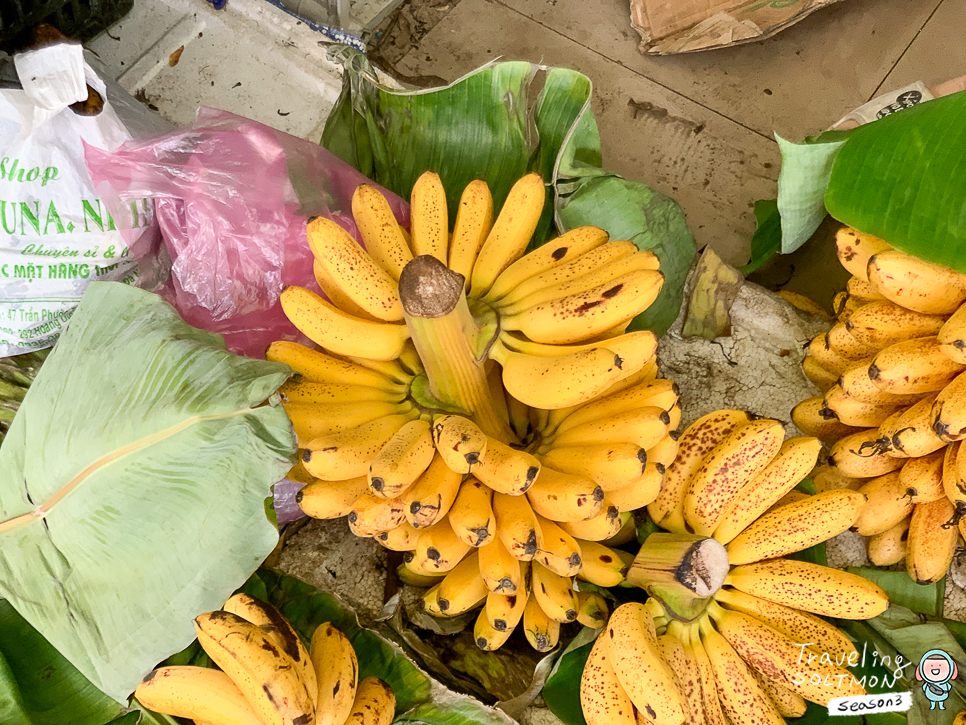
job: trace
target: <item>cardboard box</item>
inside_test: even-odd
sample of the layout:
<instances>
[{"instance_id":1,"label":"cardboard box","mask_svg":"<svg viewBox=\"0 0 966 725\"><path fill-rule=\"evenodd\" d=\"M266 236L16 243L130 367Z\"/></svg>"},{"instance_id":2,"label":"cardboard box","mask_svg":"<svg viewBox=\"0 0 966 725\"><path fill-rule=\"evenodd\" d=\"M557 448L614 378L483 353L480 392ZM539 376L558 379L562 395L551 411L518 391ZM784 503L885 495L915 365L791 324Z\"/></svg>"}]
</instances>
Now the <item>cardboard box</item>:
<instances>
[{"instance_id":1,"label":"cardboard box","mask_svg":"<svg viewBox=\"0 0 966 725\"><path fill-rule=\"evenodd\" d=\"M631 24L642 37L641 51L648 54L662 55L698 51L760 40L769 37L815 11L840 0L631 0Z\"/></svg>"}]
</instances>

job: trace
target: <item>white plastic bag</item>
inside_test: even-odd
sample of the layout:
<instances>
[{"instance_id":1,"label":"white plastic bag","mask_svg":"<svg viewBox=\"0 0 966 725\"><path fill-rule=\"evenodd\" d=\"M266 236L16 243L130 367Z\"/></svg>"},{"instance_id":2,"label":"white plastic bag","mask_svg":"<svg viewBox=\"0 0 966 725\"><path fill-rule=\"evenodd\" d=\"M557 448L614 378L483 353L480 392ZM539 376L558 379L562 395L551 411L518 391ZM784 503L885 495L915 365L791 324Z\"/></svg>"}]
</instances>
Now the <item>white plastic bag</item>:
<instances>
[{"instance_id":1,"label":"white plastic bag","mask_svg":"<svg viewBox=\"0 0 966 725\"><path fill-rule=\"evenodd\" d=\"M128 128L146 126L120 119L110 102L118 87L109 89L86 61L80 43L59 43L22 53L12 59L22 89L11 83L0 84L0 358L53 346L88 284L95 280L119 281L147 288L155 287L158 268L147 248L157 248L160 237L150 200L136 200L129 205L130 220L139 231L128 246L97 194L84 162L84 143L111 151L132 136ZM95 115L80 115L68 106L88 98L88 84L104 98L103 109ZM10 76L9 60L4 75Z\"/></svg>"}]
</instances>

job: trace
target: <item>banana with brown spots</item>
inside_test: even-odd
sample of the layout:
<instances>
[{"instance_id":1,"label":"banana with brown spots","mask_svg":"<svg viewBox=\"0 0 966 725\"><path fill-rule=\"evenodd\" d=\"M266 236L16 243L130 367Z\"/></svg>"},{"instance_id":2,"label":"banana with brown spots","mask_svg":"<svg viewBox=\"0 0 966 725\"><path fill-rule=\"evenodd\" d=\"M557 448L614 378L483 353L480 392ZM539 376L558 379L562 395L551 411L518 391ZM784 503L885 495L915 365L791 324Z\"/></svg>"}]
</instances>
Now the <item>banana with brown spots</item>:
<instances>
[{"instance_id":1,"label":"banana with brown spots","mask_svg":"<svg viewBox=\"0 0 966 725\"><path fill-rule=\"evenodd\" d=\"M390 725L395 717L396 698L391 688L383 681L375 677L367 677L360 682L356 692L356 696L344 725Z\"/></svg>"},{"instance_id":2,"label":"banana with brown spots","mask_svg":"<svg viewBox=\"0 0 966 725\"><path fill-rule=\"evenodd\" d=\"M313 634L310 646L310 655L317 674L318 682L318 702L315 725L343 725L353 706L358 685L358 663L356 653L349 639L340 631L330 623L326 622L318 626Z\"/></svg>"}]
</instances>

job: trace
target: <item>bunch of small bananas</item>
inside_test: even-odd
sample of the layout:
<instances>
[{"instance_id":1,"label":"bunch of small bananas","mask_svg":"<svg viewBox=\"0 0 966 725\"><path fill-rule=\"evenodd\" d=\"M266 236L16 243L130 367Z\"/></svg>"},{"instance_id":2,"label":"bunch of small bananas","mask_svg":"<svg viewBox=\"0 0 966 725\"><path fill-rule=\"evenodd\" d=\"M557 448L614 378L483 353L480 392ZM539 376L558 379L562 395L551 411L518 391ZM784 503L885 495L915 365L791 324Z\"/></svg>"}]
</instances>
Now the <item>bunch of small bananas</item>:
<instances>
[{"instance_id":1,"label":"bunch of small bananas","mask_svg":"<svg viewBox=\"0 0 966 725\"><path fill-rule=\"evenodd\" d=\"M17 356L5 358L0 358L0 444L2 444L7 431L29 387L33 381L47 356L49 350L43 350Z\"/></svg>"},{"instance_id":2,"label":"bunch of small bananas","mask_svg":"<svg viewBox=\"0 0 966 725\"><path fill-rule=\"evenodd\" d=\"M358 661L352 645L346 636L328 622L316 628L308 651L288 621L271 605L241 593L230 597L223 609L203 614L195 619L199 643L219 669L193 666L166 666L155 669L144 678L134 695L143 706L160 713L192 719L200 725L390 725L395 715L395 697L390 687L375 676L358 681Z\"/></svg>"},{"instance_id":3,"label":"bunch of small bananas","mask_svg":"<svg viewBox=\"0 0 966 725\"><path fill-rule=\"evenodd\" d=\"M654 532L645 541L626 578L650 594L646 602L618 606L594 644L581 679L581 704L588 725L634 725L638 723L733 725L781 725L783 718L803 715L806 700L826 705L830 699L864 692L844 666L857 663L857 652L846 635L816 615L863 620L884 612L889 602L881 589L858 575L783 557L836 536L853 524L865 501L863 494L843 488L811 496L789 497L791 491L814 467L822 443L813 437L784 440L782 424L774 420L756 419L741 411L722 410L699 419L681 435L679 453L667 472L666 489L648 511L667 532Z\"/></svg>"},{"instance_id":4,"label":"bunch of small bananas","mask_svg":"<svg viewBox=\"0 0 966 725\"><path fill-rule=\"evenodd\" d=\"M654 301L664 281L656 257L595 227L579 227L524 255L545 205L544 183L535 173L518 180L495 220L492 197L484 181L472 182L464 190L450 235L445 193L437 175L427 172L416 182L411 195L411 235L398 225L385 198L373 186L361 185L353 196L353 215L365 248L334 222L319 217L307 225L317 281L330 301L303 288L285 288L280 301L290 320L323 351L281 341L269 347L267 358L288 364L302 376L281 390L302 449L300 507L313 518L346 517L353 533L407 554L399 573L407 583L431 587L422 599L429 613L451 617L485 604L474 626L476 643L485 650L500 648L521 620L531 645L543 652L555 647L561 623L577 620L600 627L607 609L599 595L574 591L574 575L605 587L619 584L629 563L608 545L634 538L633 512L655 499L678 446L673 431L681 418L676 385L657 378L656 337L649 331L625 332L630 321Z\"/></svg>"},{"instance_id":5,"label":"bunch of small bananas","mask_svg":"<svg viewBox=\"0 0 966 725\"><path fill-rule=\"evenodd\" d=\"M798 428L832 444L830 462L816 471L816 483L823 487L845 487L860 490L870 499L854 529L868 538L868 556L875 565L886 566L905 561L910 576L920 584L935 582L946 574L965 523L961 520L966 510L966 457L959 461L960 440L966 436L966 275L895 250L881 240L846 227L837 234L836 243L839 260L852 275L846 291L836 295L837 323L827 333L812 340L804 365L805 373L825 394L802 401L791 413Z\"/></svg>"}]
</instances>

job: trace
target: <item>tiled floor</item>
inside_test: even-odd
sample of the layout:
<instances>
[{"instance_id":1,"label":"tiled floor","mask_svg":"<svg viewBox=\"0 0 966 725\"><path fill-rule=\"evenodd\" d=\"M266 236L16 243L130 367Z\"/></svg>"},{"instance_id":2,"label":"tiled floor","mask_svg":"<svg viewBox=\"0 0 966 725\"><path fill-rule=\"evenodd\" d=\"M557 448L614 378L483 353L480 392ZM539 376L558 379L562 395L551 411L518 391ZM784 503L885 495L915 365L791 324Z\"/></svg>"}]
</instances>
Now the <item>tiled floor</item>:
<instances>
[{"instance_id":1,"label":"tiled floor","mask_svg":"<svg viewBox=\"0 0 966 725\"><path fill-rule=\"evenodd\" d=\"M396 65L398 72L411 76L437 76L451 81L498 56L574 68L588 75L595 84L594 110L601 130L605 165L626 177L645 182L679 200L700 246L710 244L730 262L747 262L749 240L755 228L751 207L755 199L774 197L779 163L773 132L793 140L818 132L879 93L920 79L929 85L966 73L966 46L961 39L966 16L964 0L846 0L819 11L771 39L743 46L675 56L653 57L639 53L637 33L630 27L628 0L463 0Z\"/></svg>"}]
</instances>

